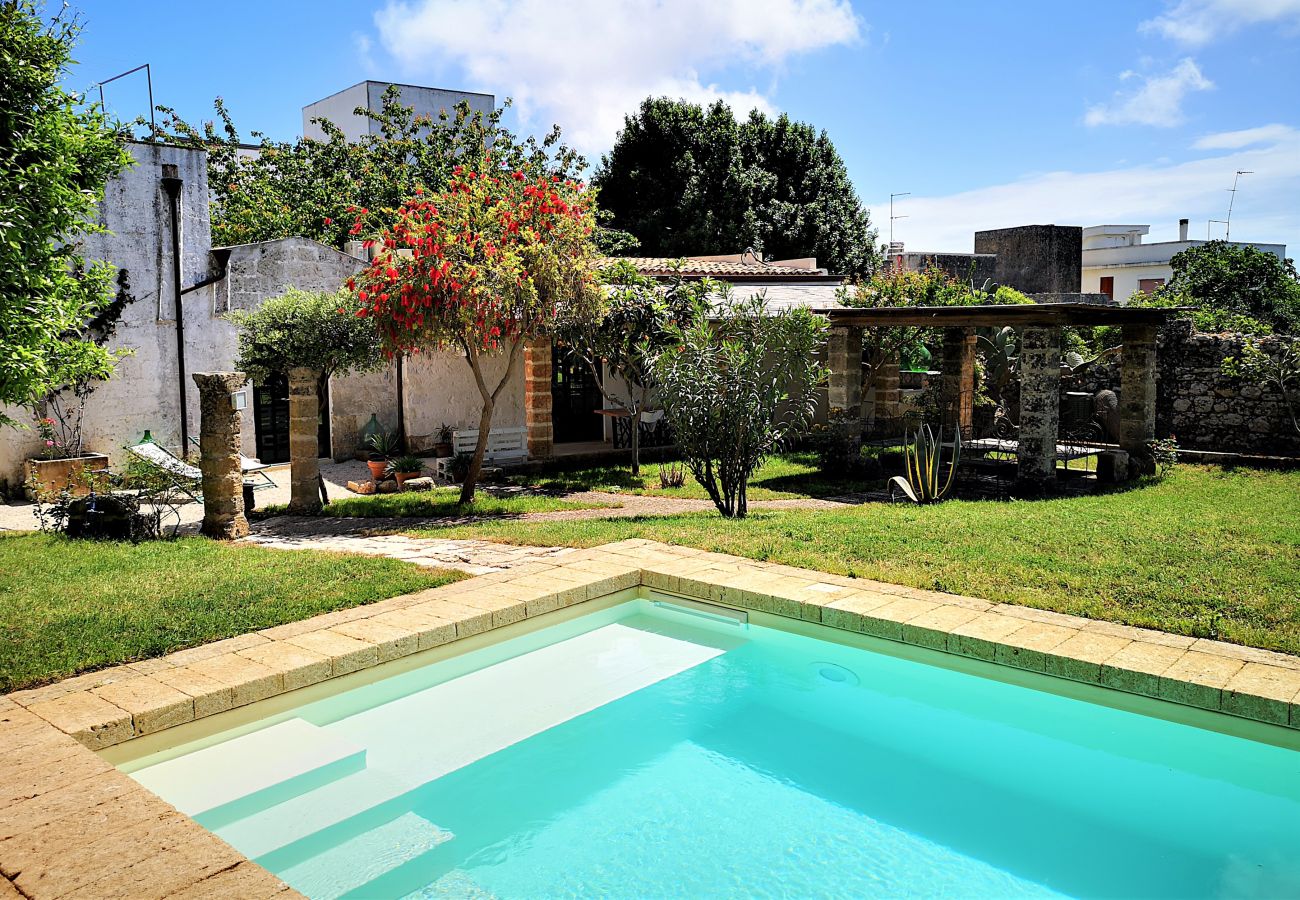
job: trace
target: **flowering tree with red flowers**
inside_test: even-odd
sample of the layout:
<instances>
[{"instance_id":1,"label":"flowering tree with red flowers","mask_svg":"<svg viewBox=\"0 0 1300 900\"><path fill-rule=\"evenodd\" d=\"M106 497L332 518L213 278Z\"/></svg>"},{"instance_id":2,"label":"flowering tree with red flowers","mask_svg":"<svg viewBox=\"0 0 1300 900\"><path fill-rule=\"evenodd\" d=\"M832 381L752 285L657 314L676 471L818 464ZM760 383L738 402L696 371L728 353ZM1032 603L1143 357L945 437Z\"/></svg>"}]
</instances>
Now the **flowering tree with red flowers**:
<instances>
[{"instance_id":1,"label":"flowering tree with red flowers","mask_svg":"<svg viewBox=\"0 0 1300 900\"><path fill-rule=\"evenodd\" d=\"M550 334L562 309L566 317L595 315L601 299L595 268L593 196L582 184L550 173L546 165L518 154L486 151L464 157L445 191L428 196L418 194L400 207L395 221L372 244L378 250L368 267L349 283L361 302L360 315L373 318L389 354L417 353L422 350L453 348L464 354L483 401L477 444L462 488L461 503L471 502L481 469L496 402L513 375L525 341ZM484 375L484 357L499 353L508 355L504 373L494 385ZM353 229L360 234L361 217Z\"/></svg>"}]
</instances>

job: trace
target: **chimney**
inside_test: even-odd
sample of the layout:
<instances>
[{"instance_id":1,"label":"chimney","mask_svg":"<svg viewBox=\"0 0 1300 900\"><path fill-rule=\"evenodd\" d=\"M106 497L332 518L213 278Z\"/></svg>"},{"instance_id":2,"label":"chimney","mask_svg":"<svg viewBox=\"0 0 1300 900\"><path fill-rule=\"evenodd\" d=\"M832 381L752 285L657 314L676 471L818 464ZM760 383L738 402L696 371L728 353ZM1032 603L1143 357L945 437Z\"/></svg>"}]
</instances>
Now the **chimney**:
<instances>
[{"instance_id":1,"label":"chimney","mask_svg":"<svg viewBox=\"0 0 1300 900\"><path fill-rule=\"evenodd\" d=\"M1184 242L1188 240L1189 219L1185 218L1181 218L1179 221L1179 241Z\"/></svg>"}]
</instances>

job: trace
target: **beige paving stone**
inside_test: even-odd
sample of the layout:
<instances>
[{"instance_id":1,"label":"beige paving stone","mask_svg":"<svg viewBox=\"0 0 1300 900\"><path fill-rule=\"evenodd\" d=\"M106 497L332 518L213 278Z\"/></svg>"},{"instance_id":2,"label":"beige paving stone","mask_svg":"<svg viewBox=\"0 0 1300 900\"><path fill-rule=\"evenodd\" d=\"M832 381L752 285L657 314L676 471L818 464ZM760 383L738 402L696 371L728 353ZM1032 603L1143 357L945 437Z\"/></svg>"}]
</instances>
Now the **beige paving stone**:
<instances>
[{"instance_id":1,"label":"beige paving stone","mask_svg":"<svg viewBox=\"0 0 1300 900\"><path fill-rule=\"evenodd\" d=\"M862 625L865 633L888 639L901 641L903 623L937 609L939 604L924 600L907 597L900 597L871 611Z\"/></svg>"},{"instance_id":2,"label":"beige paving stone","mask_svg":"<svg viewBox=\"0 0 1300 900\"><path fill-rule=\"evenodd\" d=\"M291 691L328 679L332 673L332 663L328 657L284 641L271 641L248 649L237 651L237 655L255 662L280 675L283 691Z\"/></svg>"},{"instance_id":3,"label":"beige paving stone","mask_svg":"<svg viewBox=\"0 0 1300 900\"><path fill-rule=\"evenodd\" d=\"M67 741L69 736L26 708L14 706L0 714L0 755L7 757L21 755L25 757L38 756Z\"/></svg>"},{"instance_id":4,"label":"beige paving stone","mask_svg":"<svg viewBox=\"0 0 1300 900\"><path fill-rule=\"evenodd\" d=\"M414 653L419 649L419 632L397 627L390 623L380 622L373 618L335 625L329 630L374 644L378 650L379 661L384 662Z\"/></svg>"},{"instance_id":5,"label":"beige paving stone","mask_svg":"<svg viewBox=\"0 0 1300 900\"><path fill-rule=\"evenodd\" d=\"M122 797L136 791L144 790L127 776L115 771L98 773L68 782L38 796L9 806L0 817L0 841L8 840L69 816L84 814L87 809L108 802L121 802Z\"/></svg>"},{"instance_id":6,"label":"beige paving stone","mask_svg":"<svg viewBox=\"0 0 1300 900\"><path fill-rule=\"evenodd\" d=\"M433 615L428 608L436 604L424 604L387 613L368 621L414 635L417 650L425 650L457 639L456 622Z\"/></svg>"},{"instance_id":7,"label":"beige paving stone","mask_svg":"<svg viewBox=\"0 0 1300 900\"><path fill-rule=\"evenodd\" d=\"M33 704L27 708L65 733L72 736L91 749L100 749L117 744L133 736L133 727L130 713L104 699L89 692L83 691L51 700Z\"/></svg>"},{"instance_id":8,"label":"beige paving stone","mask_svg":"<svg viewBox=\"0 0 1300 900\"><path fill-rule=\"evenodd\" d=\"M1244 662L1254 662L1284 668L1300 670L1300 657L1266 650L1202 638L1194 641L1190 648L1202 652L1238 659Z\"/></svg>"},{"instance_id":9,"label":"beige paving stone","mask_svg":"<svg viewBox=\"0 0 1300 900\"><path fill-rule=\"evenodd\" d=\"M170 669L157 672L152 676L157 680L187 694L193 698L195 719L201 718L231 709L234 704L232 687L188 667L174 667Z\"/></svg>"},{"instance_id":10,"label":"beige paving stone","mask_svg":"<svg viewBox=\"0 0 1300 900\"><path fill-rule=\"evenodd\" d=\"M822 608L822 624L849 631L863 632L871 612L898 599L893 595L878 594L866 591L860 591L849 597L835 601Z\"/></svg>"},{"instance_id":11,"label":"beige paving stone","mask_svg":"<svg viewBox=\"0 0 1300 900\"><path fill-rule=\"evenodd\" d=\"M1163 699L1214 710L1221 709L1222 689L1244 665L1243 661L1193 650L1188 651L1160 675L1159 696Z\"/></svg>"},{"instance_id":12,"label":"beige paving stone","mask_svg":"<svg viewBox=\"0 0 1300 900\"><path fill-rule=\"evenodd\" d=\"M1027 624L1027 620L991 611L984 613L956 627L950 632L947 645L948 651L988 661L995 661L998 644L1006 637Z\"/></svg>"},{"instance_id":13,"label":"beige paving stone","mask_svg":"<svg viewBox=\"0 0 1300 900\"><path fill-rule=\"evenodd\" d=\"M290 643L325 656L331 660L332 676L338 676L376 665L378 661L378 649L374 644L328 630L311 632L286 639Z\"/></svg>"},{"instance_id":14,"label":"beige paving stone","mask_svg":"<svg viewBox=\"0 0 1300 900\"><path fill-rule=\"evenodd\" d=\"M55 699L81 691L91 690L98 687L136 677L140 677L141 673L128 666L118 666L64 679L53 684L27 690L15 692L7 695L12 701L24 706Z\"/></svg>"},{"instance_id":15,"label":"beige paving stone","mask_svg":"<svg viewBox=\"0 0 1300 900\"><path fill-rule=\"evenodd\" d=\"M1222 689L1221 709L1225 712L1261 721L1284 725L1289 724L1291 703L1300 693L1300 671L1254 662L1246 662L1241 670L1234 674Z\"/></svg>"},{"instance_id":16,"label":"beige paving stone","mask_svg":"<svg viewBox=\"0 0 1300 900\"><path fill-rule=\"evenodd\" d=\"M1187 651L1182 647L1135 640L1119 651L1101 666L1101 683L1108 687L1153 697L1160 696L1161 675L1177 662Z\"/></svg>"},{"instance_id":17,"label":"beige paving stone","mask_svg":"<svg viewBox=\"0 0 1300 900\"><path fill-rule=\"evenodd\" d=\"M421 610L441 620L454 623L456 639L486 632L493 627L493 613L448 600L437 600L432 602L411 608Z\"/></svg>"},{"instance_id":18,"label":"beige paving stone","mask_svg":"<svg viewBox=\"0 0 1300 900\"><path fill-rule=\"evenodd\" d=\"M1096 683L1101 679L1101 665L1133 641L1127 638L1091 632L1079 631L1045 654L1044 671L1048 674L1083 682Z\"/></svg>"},{"instance_id":19,"label":"beige paving stone","mask_svg":"<svg viewBox=\"0 0 1300 900\"><path fill-rule=\"evenodd\" d=\"M187 666L191 670L232 688L231 701L233 707L239 707L283 692L283 682L280 673L234 652L198 661Z\"/></svg>"},{"instance_id":20,"label":"beige paving stone","mask_svg":"<svg viewBox=\"0 0 1300 900\"><path fill-rule=\"evenodd\" d=\"M145 676L96 688L93 693L131 714L133 722L135 735L145 735L194 720L194 702L191 696L150 676Z\"/></svg>"},{"instance_id":21,"label":"beige paving stone","mask_svg":"<svg viewBox=\"0 0 1300 900\"><path fill-rule=\"evenodd\" d=\"M266 642L269 638L258 632L254 632L207 644L170 654L165 658L175 666L185 665L236 652Z\"/></svg>"},{"instance_id":22,"label":"beige paving stone","mask_svg":"<svg viewBox=\"0 0 1300 900\"><path fill-rule=\"evenodd\" d=\"M1106 634L1118 637L1125 637L1135 641L1182 649L1192 648L1197 639L1187 636L1177 635L1150 629L1096 620L1087 620L1087 624L1083 626L1084 631Z\"/></svg>"},{"instance_id":23,"label":"beige paving stone","mask_svg":"<svg viewBox=\"0 0 1300 900\"><path fill-rule=\"evenodd\" d=\"M243 861L231 868L219 872L171 895L172 900L249 900L253 898L286 898L299 896L289 886L261 867L250 861Z\"/></svg>"},{"instance_id":24,"label":"beige paving stone","mask_svg":"<svg viewBox=\"0 0 1300 900\"><path fill-rule=\"evenodd\" d=\"M857 588L825 581L816 581L796 590L787 596L800 605L800 618L811 621L821 621L821 609L838 599L847 599L856 593Z\"/></svg>"},{"instance_id":25,"label":"beige paving stone","mask_svg":"<svg viewBox=\"0 0 1300 900\"><path fill-rule=\"evenodd\" d=\"M1002 664L1035 671L1044 671L1046 666L1046 654L1080 632L1074 629L1030 619L1026 624L1000 640L995 652L995 661Z\"/></svg>"},{"instance_id":26,"label":"beige paving stone","mask_svg":"<svg viewBox=\"0 0 1300 900\"><path fill-rule=\"evenodd\" d=\"M499 627L523 620L526 614L526 604L512 595L496 591L493 587L480 591L463 591L450 596L454 602L467 607L491 613L491 627Z\"/></svg>"},{"instance_id":27,"label":"beige paving stone","mask_svg":"<svg viewBox=\"0 0 1300 900\"><path fill-rule=\"evenodd\" d=\"M172 668L174 664L165 658L150 658L136 661L128 664L128 668L143 675L151 675L157 672Z\"/></svg>"},{"instance_id":28,"label":"beige paving stone","mask_svg":"<svg viewBox=\"0 0 1300 900\"><path fill-rule=\"evenodd\" d=\"M946 650L949 633L955 628L970 621L981 614L980 610L958 605L943 604L923 613L902 624L901 635L903 642L938 650Z\"/></svg>"},{"instance_id":29,"label":"beige paving stone","mask_svg":"<svg viewBox=\"0 0 1300 900\"><path fill-rule=\"evenodd\" d=\"M1001 603L994 606L994 611L1008 616L1060 626L1077 630L1084 630L1091 620L1081 617L1048 610L1014 604Z\"/></svg>"},{"instance_id":30,"label":"beige paving stone","mask_svg":"<svg viewBox=\"0 0 1300 900\"><path fill-rule=\"evenodd\" d=\"M0 810L17 803L40 796L66 783L86 778L110 770L110 766L73 739L63 736L66 744L34 754L14 754L7 756L0 766ZM15 765L19 762L26 762L23 766Z\"/></svg>"}]
</instances>

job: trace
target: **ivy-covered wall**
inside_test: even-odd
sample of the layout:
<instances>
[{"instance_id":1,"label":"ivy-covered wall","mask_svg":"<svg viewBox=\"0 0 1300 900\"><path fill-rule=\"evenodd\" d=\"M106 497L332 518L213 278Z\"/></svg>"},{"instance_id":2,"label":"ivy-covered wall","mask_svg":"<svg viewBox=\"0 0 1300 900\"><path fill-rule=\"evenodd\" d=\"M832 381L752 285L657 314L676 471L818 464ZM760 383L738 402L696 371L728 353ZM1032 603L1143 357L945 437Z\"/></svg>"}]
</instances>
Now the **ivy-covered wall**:
<instances>
[{"instance_id":1,"label":"ivy-covered wall","mask_svg":"<svg viewBox=\"0 0 1300 900\"><path fill-rule=\"evenodd\" d=\"M1240 334L1210 334L1194 332L1188 320L1176 320L1163 328L1158 338L1157 435L1174 436L1182 447L1197 450L1289 455L1300 454L1300 436L1292 424L1285 403L1276 389L1224 374L1221 367L1226 357L1240 355L1244 340ZM1067 390L1095 392L1104 389L1119 391L1121 354L1113 352L1077 371ZM1261 349L1270 354L1300 339L1273 336L1264 340Z\"/></svg>"}]
</instances>

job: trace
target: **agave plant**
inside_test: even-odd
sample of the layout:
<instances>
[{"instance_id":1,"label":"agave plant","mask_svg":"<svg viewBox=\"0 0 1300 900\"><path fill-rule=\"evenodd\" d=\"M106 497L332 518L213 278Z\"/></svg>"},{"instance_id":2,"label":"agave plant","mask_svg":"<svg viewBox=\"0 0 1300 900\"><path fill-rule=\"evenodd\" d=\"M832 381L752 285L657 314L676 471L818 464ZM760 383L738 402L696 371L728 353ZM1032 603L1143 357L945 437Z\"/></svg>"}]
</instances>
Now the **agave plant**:
<instances>
[{"instance_id":1,"label":"agave plant","mask_svg":"<svg viewBox=\"0 0 1300 900\"><path fill-rule=\"evenodd\" d=\"M895 476L890 479L890 484L896 484L911 501L918 503L931 503L939 500L948 494L953 485L961 454L962 442L960 428L953 428L953 453L946 479L941 476L943 443L943 430L941 426L937 439L928 425L922 425L908 441L904 448L906 461L906 476Z\"/></svg>"}]
</instances>

